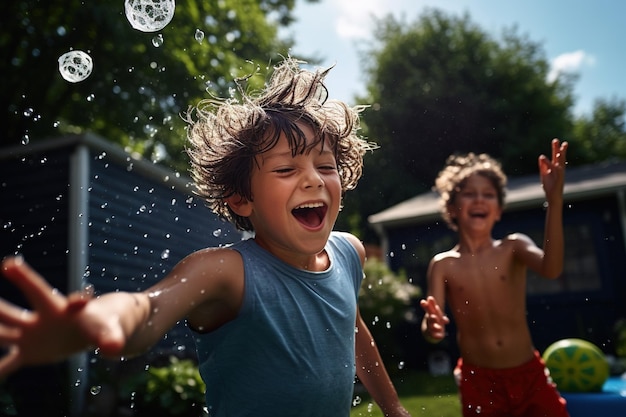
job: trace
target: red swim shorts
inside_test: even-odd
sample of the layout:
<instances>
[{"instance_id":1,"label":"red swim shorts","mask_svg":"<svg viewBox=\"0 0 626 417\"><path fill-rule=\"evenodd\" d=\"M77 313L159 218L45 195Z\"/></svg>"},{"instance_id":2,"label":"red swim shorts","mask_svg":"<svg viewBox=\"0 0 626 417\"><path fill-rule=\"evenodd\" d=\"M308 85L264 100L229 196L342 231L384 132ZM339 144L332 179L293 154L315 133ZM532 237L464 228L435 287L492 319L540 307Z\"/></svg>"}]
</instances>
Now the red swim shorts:
<instances>
[{"instance_id":1,"label":"red swim shorts","mask_svg":"<svg viewBox=\"0 0 626 417\"><path fill-rule=\"evenodd\" d=\"M535 417L568 417L565 399L561 397L550 377L549 372L538 352L535 352L535 357L528 362L516 367L504 369L493 369L477 367L469 364L464 364L460 358L454 372L459 389L464 417L480 415L482 417L504 416Z\"/></svg>"}]
</instances>

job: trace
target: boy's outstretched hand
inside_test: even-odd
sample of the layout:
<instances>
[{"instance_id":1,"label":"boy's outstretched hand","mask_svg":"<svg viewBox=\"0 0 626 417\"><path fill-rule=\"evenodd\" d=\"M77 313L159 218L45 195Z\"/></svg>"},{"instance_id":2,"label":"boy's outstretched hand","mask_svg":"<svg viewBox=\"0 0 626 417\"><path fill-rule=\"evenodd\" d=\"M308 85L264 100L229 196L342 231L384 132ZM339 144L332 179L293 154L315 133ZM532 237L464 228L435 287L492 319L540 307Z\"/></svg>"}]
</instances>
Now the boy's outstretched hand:
<instances>
[{"instance_id":1,"label":"boy's outstretched hand","mask_svg":"<svg viewBox=\"0 0 626 417\"><path fill-rule=\"evenodd\" d=\"M428 296L427 298L420 301L420 305L425 312L424 320L427 326L423 329L425 337L430 341L435 342L441 341L445 336L445 327L450 321L448 317L443 312L434 297Z\"/></svg>"},{"instance_id":2,"label":"boy's outstretched hand","mask_svg":"<svg viewBox=\"0 0 626 417\"><path fill-rule=\"evenodd\" d=\"M538 162L541 181L548 201L558 193L558 195L562 195L564 180L564 175L566 163L566 153L568 145L565 141L561 143L558 139L553 139L551 143L552 153L551 159L549 159L544 155L539 156Z\"/></svg>"},{"instance_id":3,"label":"boy's outstretched hand","mask_svg":"<svg viewBox=\"0 0 626 417\"><path fill-rule=\"evenodd\" d=\"M37 365L61 361L73 354L93 346L101 346L102 336L106 334L105 346L113 351L123 344L121 328L115 325L116 320L101 320L102 314L93 314L89 308L92 297L88 291L72 294L66 297L53 288L20 257L11 257L2 261L2 275L22 291L33 310L25 310L0 298L0 344L7 352L0 360L0 380L22 366Z\"/></svg>"}]
</instances>

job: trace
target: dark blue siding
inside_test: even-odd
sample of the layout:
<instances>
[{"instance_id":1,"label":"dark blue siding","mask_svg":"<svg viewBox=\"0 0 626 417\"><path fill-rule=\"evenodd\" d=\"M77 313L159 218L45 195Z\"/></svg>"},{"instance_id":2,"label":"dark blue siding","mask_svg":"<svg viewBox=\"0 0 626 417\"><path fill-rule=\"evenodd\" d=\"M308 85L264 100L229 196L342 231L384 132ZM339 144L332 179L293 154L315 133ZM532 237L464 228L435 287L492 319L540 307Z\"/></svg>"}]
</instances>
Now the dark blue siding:
<instances>
[{"instance_id":1,"label":"dark blue siding","mask_svg":"<svg viewBox=\"0 0 626 417\"><path fill-rule=\"evenodd\" d=\"M241 239L239 235L230 224L218 219L199 198L190 195L190 188L181 190L166 183L159 183L137 174L126 166L109 163L105 158L95 157L91 163L89 195L89 268L87 279L99 293L119 290L128 291L144 290L164 277L173 266L185 256L201 248L226 244ZM188 333L182 324L167 335L166 340L155 348L162 353L177 350L193 350L193 345L188 337Z\"/></svg>"},{"instance_id":2,"label":"dark blue siding","mask_svg":"<svg viewBox=\"0 0 626 417\"><path fill-rule=\"evenodd\" d=\"M184 256L201 248L226 244L239 240L242 236L229 224L219 219L205 207L203 201L192 195L190 187L182 179L167 179L166 175L177 176L146 162L133 160L118 149L97 138L88 135L54 139L31 146L0 149L0 257L20 253L55 287L66 294L69 287L70 258L68 252L78 237L70 235L70 192L80 190L80 184L72 184L72 155L85 155L75 150L85 146L89 149L87 166L88 190L82 194L87 200L87 213L82 213L88 224L88 247L78 249L87 254L87 268L83 272L85 281L94 285L97 293L122 290L142 290L159 280ZM7 383L20 415L68 416L70 412L68 405L74 391L76 372L66 363L23 369L12 375ZM147 355L137 360L143 362L174 353L180 356L195 356L192 338L181 321ZM102 362L91 356L92 378L113 378L126 372L128 363ZM0 278L0 297L26 307L27 303L18 290ZM38 401L31 401L35 392Z\"/></svg>"}]
</instances>

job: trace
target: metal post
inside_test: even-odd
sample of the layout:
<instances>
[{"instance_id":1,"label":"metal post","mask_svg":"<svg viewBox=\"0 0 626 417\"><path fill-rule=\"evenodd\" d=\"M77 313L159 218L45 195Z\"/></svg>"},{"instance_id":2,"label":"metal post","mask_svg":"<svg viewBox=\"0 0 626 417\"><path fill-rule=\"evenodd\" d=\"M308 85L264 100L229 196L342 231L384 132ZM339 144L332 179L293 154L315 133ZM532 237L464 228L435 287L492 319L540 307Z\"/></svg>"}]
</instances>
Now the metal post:
<instances>
[{"instance_id":1,"label":"metal post","mask_svg":"<svg viewBox=\"0 0 626 417\"><path fill-rule=\"evenodd\" d=\"M84 288L85 282L84 276L88 265L88 227L89 217L88 206L89 198L88 194L89 180L89 150L86 144L78 143L70 157L69 184L69 209L68 246L69 252L68 259L69 265L68 292L78 291ZM88 355L85 351L69 358L70 410L71 416L76 417L84 415L85 397L87 392L88 374Z\"/></svg>"}]
</instances>

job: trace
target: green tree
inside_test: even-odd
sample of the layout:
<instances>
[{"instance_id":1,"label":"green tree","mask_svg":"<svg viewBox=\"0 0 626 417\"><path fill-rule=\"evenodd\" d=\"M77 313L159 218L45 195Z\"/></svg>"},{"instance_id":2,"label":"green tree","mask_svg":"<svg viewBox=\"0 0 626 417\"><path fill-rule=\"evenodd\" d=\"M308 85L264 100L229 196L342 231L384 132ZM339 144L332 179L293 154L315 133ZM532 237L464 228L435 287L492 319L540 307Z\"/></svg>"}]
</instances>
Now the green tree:
<instances>
[{"instance_id":1,"label":"green tree","mask_svg":"<svg viewBox=\"0 0 626 417\"><path fill-rule=\"evenodd\" d=\"M293 40L278 38L278 28L291 24L295 0L243 0L205 1L193 0L177 3L172 21L160 32L146 33L132 28L124 13L124 1L34 0L9 0L1 4L2 30L0 37L0 68L4 77L0 92L0 99L6 112L2 145L22 143L44 137L84 131L92 131L131 150L156 159L162 158L157 151L167 150L167 163L186 169L186 159L183 152L185 124L180 116L190 105L207 96L207 89L221 97L229 96L233 78L246 76L262 70L288 53ZM64 80L58 70L58 57L71 50L82 50L90 55L94 63L93 72L86 80L73 84ZM263 77L252 77L247 81L251 87L262 87Z\"/></svg>"},{"instance_id":2,"label":"green tree","mask_svg":"<svg viewBox=\"0 0 626 417\"><path fill-rule=\"evenodd\" d=\"M449 16L440 11L429 9L410 24L390 16L378 20L374 35L375 42L367 50L361 51L367 78L367 96L358 100L373 106L364 113L364 131L370 139L380 144L381 148L366 157L365 174L356 192L346 198L344 216L352 222L365 220L366 216L429 189L448 155L458 152L486 152L502 160L508 174L512 176L536 171L536 156L543 150L549 151L548 140L554 137L567 139L571 133L572 84L575 78L562 76L551 82L547 80L549 66L540 45L518 34L516 28L505 29L501 39L494 38L474 24L467 15L460 17Z\"/></svg>"},{"instance_id":3,"label":"green tree","mask_svg":"<svg viewBox=\"0 0 626 417\"><path fill-rule=\"evenodd\" d=\"M573 146L570 147L569 158L579 164L584 164L614 159L626 160L626 101L615 99L610 100L598 99L594 104L591 116L580 116L575 122L573 136L571 140Z\"/></svg>"}]
</instances>

